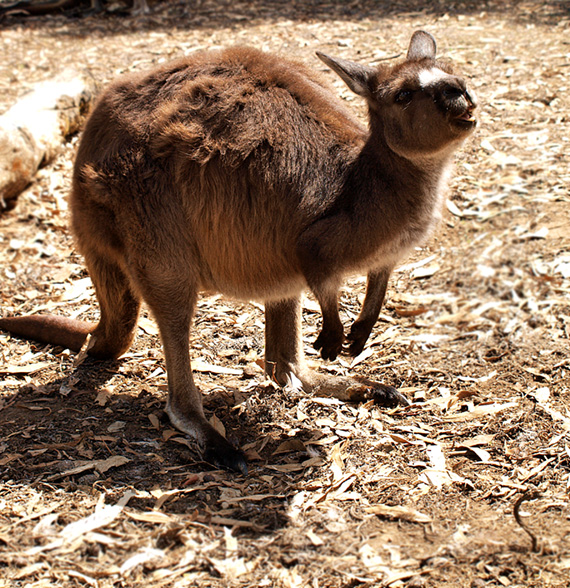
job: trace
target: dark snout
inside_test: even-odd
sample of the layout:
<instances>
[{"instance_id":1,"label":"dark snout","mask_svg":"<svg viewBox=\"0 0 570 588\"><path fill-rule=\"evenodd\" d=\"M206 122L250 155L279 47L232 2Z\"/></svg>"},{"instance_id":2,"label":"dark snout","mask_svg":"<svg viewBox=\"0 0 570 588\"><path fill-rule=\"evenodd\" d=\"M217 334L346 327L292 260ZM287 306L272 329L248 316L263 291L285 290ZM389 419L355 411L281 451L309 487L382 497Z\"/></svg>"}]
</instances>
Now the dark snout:
<instances>
[{"instance_id":1,"label":"dark snout","mask_svg":"<svg viewBox=\"0 0 570 588\"><path fill-rule=\"evenodd\" d=\"M468 89L465 83L461 78L449 78L440 84L437 102L449 116L452 123L457 125L462 128L469 129L474 127L477 122L474 113L477 106L477 101L473 92Z\"/></svg>"}]
</instances>

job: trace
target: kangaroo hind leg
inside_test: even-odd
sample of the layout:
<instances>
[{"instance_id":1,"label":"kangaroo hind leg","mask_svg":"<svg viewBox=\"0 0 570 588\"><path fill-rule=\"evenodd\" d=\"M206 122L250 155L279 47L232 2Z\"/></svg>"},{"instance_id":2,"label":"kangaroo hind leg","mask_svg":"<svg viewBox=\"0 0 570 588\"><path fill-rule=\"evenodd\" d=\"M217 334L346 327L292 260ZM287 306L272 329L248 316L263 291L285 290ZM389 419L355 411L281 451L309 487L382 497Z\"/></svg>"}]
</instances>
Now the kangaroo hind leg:
<instances>
[{"instance_id":1,"label":"kangaroo hind leg","mask_svg":"<svg viewBox=\"0 0 570 588\"><path fill-rule=\"evenodd\" d=\"M189 350L190 328L197 296L197 289L190 278L186 279L175 269L168 270L164 265L158 269L143 272L140 278L141 290L158 323L165 356L168 380L169 394L166 410L172 424L178 429L195 439L200 447L204 460L217 466L227 468L247 474L247 467L245 457L241 451L235 448L208 423L204 414L201 394L195 385L191 369Z\"/></svg>"},{"instance_id":2,"label":"kangaroo hind leg","mask_svg":"<svg viewBox=\"0 0 570 588\"><path fill-rule=\"evenodd\" d=\"M99 322L92 333L88 351L89 355L102 359L115 359L127 351L133 340L141 303L140 295L133 288L129 278L125 271L116 263L99 255L86 255L85 258L89 273L95 288L101 314Z\"/></svg>"}]
</instances>

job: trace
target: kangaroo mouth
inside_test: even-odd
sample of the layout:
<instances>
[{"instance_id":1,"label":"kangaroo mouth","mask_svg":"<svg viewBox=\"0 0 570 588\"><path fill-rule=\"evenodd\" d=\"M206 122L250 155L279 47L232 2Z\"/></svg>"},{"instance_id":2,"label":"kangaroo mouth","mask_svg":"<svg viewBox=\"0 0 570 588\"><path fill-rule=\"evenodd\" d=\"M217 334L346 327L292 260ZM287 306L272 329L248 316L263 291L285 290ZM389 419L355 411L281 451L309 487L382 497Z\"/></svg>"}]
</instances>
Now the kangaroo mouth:
<instances>
[{"instance_id":1,"label":"kangaroo mouth","mask_svg":"<svg viewBox=\"0 0 570 588\"><path fill-rule=\"evenodd\" d=\"M465 111L460 114L453 117L453 122L459 126L466 129L471 129L477 124L477 120L473 113L473 109L468 107Z\"/></svg>"}]
</instances>

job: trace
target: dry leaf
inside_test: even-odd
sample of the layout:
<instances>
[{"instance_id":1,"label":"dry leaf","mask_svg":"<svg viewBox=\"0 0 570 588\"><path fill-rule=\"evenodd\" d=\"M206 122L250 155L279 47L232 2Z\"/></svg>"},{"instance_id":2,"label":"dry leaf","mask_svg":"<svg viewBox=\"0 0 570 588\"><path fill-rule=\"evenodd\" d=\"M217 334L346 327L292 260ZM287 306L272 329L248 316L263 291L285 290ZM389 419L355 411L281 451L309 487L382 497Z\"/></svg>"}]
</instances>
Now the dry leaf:
<instances>
[{"instance_id":1,"label":"dry leaf","mask_svg":"<svg viewBox=\"0 0 570 588\"><path fill-rule=\"evenodd\" d=\"M493 414L518 406L518 402L511 402L502 404L494 403L477 405L472 411L445 415L441 418L445 421L452 422L458 422L472 420L484 417Z\"/></svg>"},{"instance_id":2,"label":"dry leaf","mask_svg":"<svg viewBox=\"0 0 570 588\"><path fill-rule=\"evenodd\" d=\"M454 202L448 199L447 201L446 199L446 206L449 211L450 212L456 216L460 217L460 218L464 216L463 213Z\"/></svg>"},{"instance_id":3,"label":"dry leaf","mask_svg":"<svg viewBox=\"0 0 570 588\"><path fill-rule=\"evenodd\" d=\"M209 420L210 425L219 433L224 437L226 436L226 432L225 427L220 419L214 414L213 413Z\"/></svg>"},{"instance_id":4,"label":"dry leaf","mask_svg":"<svg viewBox=\"0 0 570 588\"><path fill-rule=\"evenodd\" d=\"M90 278L84 278L75 281L68 285L58 299L62 302L78 301L76 299L82 299L91 294L93 288L92 283Z\"/></svg>"},{"instance_id":5,"label":"dry leaf","mask_svg":"<svg viewBox=\"0 0 570 588\"><path fill-rule=\"evenodd\" d=\"M176 430L172 429L167 429L163 431L162 436L163 441L167 441L180 433Z\"/></svg>"},{"instance_id":6,"label":"dry leaf","mask_svg":"<svg viewBox=\"0 0 570 588\"><path fill-rule=\"evenodd\" d=\"M198 360L194 360L192 363L192 370L199 372L203 372L217 374L222 374L235 375L239 376L243 375L243 370L241 369L232 368L211 364Z\"/></svg>"},{"instance_id":7,"label":"dry leaf","mask_svg":"<svg viewBox=\"0 0 570 588\"><path fill-rule=\"evenodd\" d=\"M149 420L154 428L157 430L160 430L160 421L158 417L153 413L150 413L148 416Z\"/></svg>"},{"instance_id":8,"label":"dry leaf","mask_svg":"<svg viewBox=\"0 0 570 588\"><path fill-rule=\"evenodd\" d=\"M341 479L343 475L344 463L344 448L346 447L346 443L347 442L343 441L336 444L332 449L330 453L331 465L331 469L333 473L333 481L335 482Z\"/></svg>"},{"instance_id":9,"label":"dry leaf","mask_svg":"<svg viewBox=\"0 0 570 588\"><path fill-rule=\"evenodd\" d=\"M235 554L238 550L238 542L236 537L232 533L231 529L224 527L224 538L226 557L230 554Z\"/></svg>"},{"instance_id":10,"label":"dry leaf","mask_svg":"<svg viewBox=\"0 0 570 588\"><path fill-rule=\"evenodd\" d=\"M310 530L305 533L307 537L314 546L318 547L324 544L324 540L311 530Z\"/></svg>"},{"instance_id":11,"label":"dry leaf","mask_svg":"<svg viewBox=\"0 0 570 588\"><path fill-rule=\"evenodd\" d=\"M110 425L106 428L109 433L115 433L121 430L125 427L126 423L127 422L121 421L116 421Z\"/></svg>"},{"instance_id":12,"label":"dry leaf","mask_svg":"<svg viewBox=\"0 0 570 588\"><path fill-rule=\"evenodd\" d=\"M107 471L113 467L118 467L127 463L131 460L122 456L113 456L105 460L100 460L77 462L76 466L63 472L52 475L48 477L48 480L53 481L68 476L75 475L94 469L102 473Z\"/></svg>"},{"instance_id":13,"label":"dry leaf","mask_svg":"<svg viewBox=\"0 0 570 588\"><path fill-rule=\"evenodd\" d=\"M398 443L408 445L418 445L422 446L425 445L425 441L413 440L408 438L397 434L394 434L390 433L389 436L395 443Z\"/></svg>"},{"instance_id":14,"label":"dry leaf","mask_svg":"<svg viewBox=\"0 0 570 588\"><path fill-rule=\"evenodd\" d=\"M354 358L350 364L351 369L358 365L372 356L375 352L373 348L369 346L369 347L364 348L364 349L359 355Z\"/></svg>"},{"instance_id":15,"label":"dry leaf","mask_svg":"<svg viewBox=\"0 0 570 588\"><path fill-rule=\"evenodd\" d=\"M117 455L104 460L100 460L94 463L93 461L95 469L101 473L105 473L110 469L114 467L119 467L126 464L131 460L123 456L119 456Z\"/></svg>"},{"instance_id":16,"label":"dry leaf","mask_svg":"<svg viewBox=\"0 0 570 588\"><path fill-rule=\"evenodd\" d=\"M487 445L493 441L496 435L492 434L487 435L483 434L484 435L478 435L474 437L461 441L460 447L470 448L481 445Z\"/></svg>"},{"instance_id":17,"label":"dry leaf","mask_svg":"<svg viewBox=\"0 0 570 588\"><path fill-rule=\"evenodd\" d=\"M49 564L46 562L37 562L39 563L32 564L25 567L14 575L11 577L15 580L20 580L35 574L39 572L44 569L49 567Z\"/></svg>"},{"instance_id":18,"label":"dry leaf","mask_svg":"<svg viewBox=\"0 0 570 588\"><path fill-rule=\"evenodd\" d=\"M398 272L402 272L411 270L415 270L425 266L429 264L436 259L436 255L432 255L419 261L410 263L399 267L394 271Z\"/></svg>"},{"instance_id":19,"label":"dry leaf","mask_svg":"<svg viewBox=\"0 0 570 588\"><path fill-rule=\"evenodd\" d=\"M273 465L269 465L267 466L269 469L285 473L290 473L298 471L302 471L306 468L303 464L299 463L293 463L295 464Z\"/></svg>"},{"instance_id":20,"label":"dry leaf","mask_svg":"<svg viewBox=\"0 0 570 588\"><path fill-rule=\"evenodd\" d=\"M110 396L112 392L112 390L108 388L104 388L99 391L95 400L96 403L100 406L105 406L108 401Z\"/></svg>"},{"instance_id":21,"label":"dry leaf","mask_svg":"<svg viewBox=\"0 0 570 588\"><path fill-rule=\"evenodd\" d=\"M120 572L123 576L137 566L141 565L153 560L160 560L165 557L165 553L163 550L147 547L129 558L120 566Z\"/></svg>"},{"instance_id":22,"label":"dry leaf","mask_svg":"<svg viewBox=\"0 0 570 588\"><path fill-rule=\"evenodd\" d=\"M197 521L204 524L221 526L226 527L233 527L250 528L258 530L264 529L264 526L248 521L233 519L226 517L215 516L209 517L198 516Z\"/></svg>"},{"instance_id":23,"label":"dry leaf","mask_svg":"<svg viewBox=\"0 0 570 588\"><path fill-rule=\"evenodd\" d=\"M476 456L481 462L488 462L491 456L489 452L479 447L473 446L467 447L464 445L460 445L458 449L464 448L467 454L472 454ZM460 451L459 453L464 453Z\"/></svg>"},{"instance_id":24,"label":"dry leaf","mask_svg":"<svg viewBox=\"0 0 570 588\"><path fill-rule=\"evenodd\" d=\"M305 445L300 439L290 438L280 444L277 448L272 455L277 455L283 453L297 452L299 451L304 452L308 451Z\"/></svg>"},{"instance_id":25,"label":"dry leaf","mask_svg":"<svg viewBox=\"0 0 570 588\"><path fill-rule=\"evenodd\" d=\"M129 512L125 511L125 514L130 518L140 521L159 524L164 524L173 522L174 518L165 513L159 511L139 512L133 511Z\"/></svg>"},{"instance_id":26,"label":"dry leaf","mask_svg":"<svg viewBox=\"0 0 570 588\"><path fill-rule=\"evenodd\" d=\"M440 268L440 264L435 263L424 266L416 268L412 271L411 276L414 279L421 279L433 276Z\"/></svg>"},{"instance_id":27,"label":"dry leaf","mask_svg":"<svg viewBox=\"0 0 570 588\"><path fill-rule=\"evenodd\" d=\"M159 334L159 330L157 325L155 321L151 319L144 317L140 317L138 321L138 325L146 334L154 336Z\"/></svg>"},{"instance_id":28,"label":"dry leaf","mask_svg":"<svg viewBox=\"0 0 570 588\"><path fill-rule=\"evenodd\" d=\"M19 366L10 365L4 366L4 367L0 365L0 373L9 374L33 374L38 372L49 366L53 365L53 363L47 362L38 362Z\"/></svg>"}]
</instances>

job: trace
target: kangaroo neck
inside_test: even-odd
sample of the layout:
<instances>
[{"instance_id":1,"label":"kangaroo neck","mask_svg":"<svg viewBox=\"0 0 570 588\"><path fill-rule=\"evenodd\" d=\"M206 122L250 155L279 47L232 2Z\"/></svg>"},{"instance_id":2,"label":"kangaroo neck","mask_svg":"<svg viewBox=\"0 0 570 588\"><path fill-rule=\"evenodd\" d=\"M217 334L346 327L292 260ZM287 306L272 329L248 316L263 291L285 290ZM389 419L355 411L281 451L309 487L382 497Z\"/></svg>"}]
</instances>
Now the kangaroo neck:
<instances>
[{"instance_id":1,"label":"kangaroo neck","mask_svg":"<svg viewBox=\"0 0 570 588\"><path fill-rule=\"evenodd\" d=\"M421 212L422 216L440 202L447 178L450 158L427 158L410 160L399 155L386 147L380 149L369 140L347 170L341 196L338 200L340 207L346 210L360 210L359 217L364 220L378 214L399 223L415 217L417 212Z\"/></svg>"},{"instance_id":2,"label":"kangaroo neck","mask_svg":"<svg viewBox=\"0 0 570 588\"><path fill-rule=\"evenodd\" d=\"M385 147L381 150L369 140L348 169L342 192L333 213L344 215L347 223L347 234L362 236L359 240L346 243L345 266L370 265L369 261L376 258L385 260L386 265L393 265L414 246L420 244L438 223L441 217L449 166L449 158L417 162L402 157Z\"/></svg>"},{"instance_id":3,"label":"kangaroo neck","mask_svg":"<svg viewBox=\"0 0 570 588\"><path fill-rule=\"evenodd\" d=\"M359 156L359 160L354 163L356 168L360 166L370 168L370 172L379 179L378 185L403 198L398 203L402 203L416 197L422 199L429 196L430 192L439 190L442 176L445 176L451 159L451 151L428 154L415 153L409 157L399 154L389 146L377 129L376 132L371 133Z\"/></svg>"}]
</instances>

